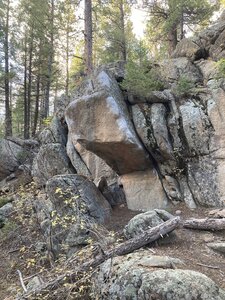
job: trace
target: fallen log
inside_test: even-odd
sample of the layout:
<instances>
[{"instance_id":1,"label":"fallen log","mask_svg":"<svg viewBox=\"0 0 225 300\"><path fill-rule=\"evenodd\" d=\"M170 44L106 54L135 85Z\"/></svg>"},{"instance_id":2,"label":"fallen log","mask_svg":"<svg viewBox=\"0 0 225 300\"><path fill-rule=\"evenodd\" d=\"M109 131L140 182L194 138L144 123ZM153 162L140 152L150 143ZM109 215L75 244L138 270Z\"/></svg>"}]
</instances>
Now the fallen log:
<instances>
[{"instance_id":1,"label":"fallen log","mask_svg":"<svg viewBox=\"0 0 225 300\"><path fill-rule=\"evenodd\" d=\"M225 228L225 218L219 219L210 218L207 218L203 219L192 219L186 220L183 224L184 227L186 228L204 230L224 230Z\"/></svg>"},{"instance_id":2,"label":"fallen log","mask_svg":"<svg viewBox=\"0 0 225 300\"><path fill-rule=\"evenodd\" d=\"M118 256L124 255L132 252L150 243L155 241L160 238L169 233L179 226L180 222L180 217L176 217L146 231L138 236L128 240L118 245L112 249L104 252L96 257L82 264L73 272L64 273L55 279L44 284L40 286L34 290L27 293L21 296L20 296L19 300L25 300L32 299L31 297L35 296L36 294L40 294L44 292L52 290L57 287L58 287L62 284L64 284L68 281L71 283L77 280L77 274L83 272L84 272L97 267L102 263L108 259L113 257Z\"/></svg>"}]
</instances>

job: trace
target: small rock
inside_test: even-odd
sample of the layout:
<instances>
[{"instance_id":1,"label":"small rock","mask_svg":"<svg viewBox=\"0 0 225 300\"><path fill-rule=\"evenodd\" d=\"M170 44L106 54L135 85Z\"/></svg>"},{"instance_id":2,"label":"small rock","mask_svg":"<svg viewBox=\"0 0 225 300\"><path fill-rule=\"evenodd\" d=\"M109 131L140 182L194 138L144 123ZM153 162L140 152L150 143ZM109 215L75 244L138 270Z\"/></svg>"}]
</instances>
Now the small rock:
<instances>
[{"instance_id":1,"label":"small rock","mask_svg":"<svg viewBox=\"0 0 225 300\"><path fill-rule=\"evenodd\" d=\"M165 210L161 209L154 209L154 210L158 215L162 220L163 218L163 221L166 221L171 219L175 217L174 216Z\"/></svg>"},{"instance_id":2,"label":"small rock","mask_svg":"<svg viewBox=\"0 0 225 300\"><path fill-rule=\"evenodd\" d=\"M139 235L152 228L158 225L163 223L167 215L167 220L168 218L168 213L170 216L170 214L163 210L153 210L155 211L150 211L143 213L137 215L131 219L125 227L123 232L126 238L129 239ZM178 237L176 235L173 231L165 236L164 236L158 240L159 244L163 244L172 243L170 242L175 240L174 239Z\"/></svg>"},{"instance_id":3,"label":"small rock","mask_svg":"<svg viewBox=\"0 0 225 300\"><path fill-rule=\"evenodd\" d=\"M214 235L211 233L207 233L205 234L204 234L202 238L204 242L209 243L213 241L214 241Z\"/></svg>"},{"instance_id":4,"label":"small rock","mask_svg":"<svg viewBox=\"0 0 225 300\"><path fill-rule=\"evenodd\" d=\"M46 243L42 242L37 242L35 245L35 250L38 252L42 252L46 250L47 248L47 247Z\"/></svg>"},{"instance_id":5,"label":"small rock","mask_svg":"<svg viewBox=\"0 0 225 300\"><path fill-rule=\"evenodd\" d=\"M36 276L30 280L27 285L27 287L26 285L28 291L29 291L33 290L37 288L42 284L43 284L43 280L37 276Z\"/></svg>"},{"instance_id":6,"label":"small rock","mask_svg":"<svg viewBox=\"0 0 225 300\"><path fill-rule=\"evenodd\" d=\"M124 234L127 239L133 238L135 236L139 235L145 231L162 223L163 223L163 221L158 215L155 211L147 211L149 212L142 213L137 215L131 219L124 229Z\"/></svg>"},{"instance_id":7,"label":"small rock","mask_svg":"<svg viewBox=\"0 0 225 300\"><path fill-rule=\"evenodd\" d=\"M174 213L178 216L182 214L182 211L180 210L178 210Z\"/></svg>"},{"instance_id":8,"label":"small rock","mask_svg":"<svg viewBox=\"0 0 225 300\"><path fill-rule=\"evenodd\" d=\"M225 218L225 209L214 209L216 210L211 210L208 214L211 218L212 216L216 218Z\"/></svg>"},{"instance_id":9,"label":"small rock","mask_svg":"<svg viewBox=\"0 0 225 300\"><path fill-rule=\"evenodd\" d=\"M225 242L215 242L213 243L208 243L207 246L212 249L221 253L225 254Z\"/></svg>"}]
</instances>

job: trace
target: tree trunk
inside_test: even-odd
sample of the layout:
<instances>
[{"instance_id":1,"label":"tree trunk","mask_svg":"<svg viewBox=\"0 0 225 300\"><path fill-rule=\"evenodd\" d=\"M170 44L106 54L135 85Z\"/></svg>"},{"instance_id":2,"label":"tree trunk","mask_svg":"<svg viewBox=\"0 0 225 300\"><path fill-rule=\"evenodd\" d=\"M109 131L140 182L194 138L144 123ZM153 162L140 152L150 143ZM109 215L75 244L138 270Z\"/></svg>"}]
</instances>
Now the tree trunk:
<instances>
[{"instance_id":1,"label":"tree trunk","mask_svg":"<svg viewBox=\"0 0 225 300\"><path fill-rule=\"evenodd\" d=\"M85 33L84 31L85 37L85 62L86 70L87 74L90 74L93 69L93 51L92 28L92 0L85 0L84 20L85 22Z\"/></svg>"},{"instance_id":2,"label":"tree trunk","mask_svg":"<svg viewBox=\"0 0 225 300\"><path fill-rule=\"evenodd\" d=\"M29 60L28 77L28 85L27 102L27 126L26 124L27 132L27 139L30 138L30 125L31 107L31 100L32 82L32 69L33 51L33 28L30 30L32 30L30 39L29 52Z\"/></svg>"},{"instance_id":3,"label":"tree trunk","mask_svg":"<svg viewBox=\"0 0 225 300\"><path fill-rule=\"evenodd\" d=\"M32 292L25 295L20 298L21 300L30 299L29 297L35 294L40 293L45 290L48 290L48 292L54 288L59 285L64 284L68 281L71 283L77 279L79 272L85 272L91 269L95 268L108 259L113 257L118 256L124 255L132 252L150 243L155 241L165 235L171 232L178 227L180 222L180 218L176 217L146 231L138 236L128 240L125 242L118 245L111 250L103 252L103 253L77 267L75 271L67 274L60 275L57 279L53 280L50 282L46 283L42 286L38 287L34 293Z\"/></svg>"},{"instance_id":4,"label":"tree trunk","mask_svg":"<svg viewBox=\"0 0 225 300\"><path fill-rule=\"evenodd\" d=\"M169 55L171 56L175 49L178 42L177 35L177 26L175 25L169 30L168 35L168 47Z\"/></svg>"},{"instance_id":5,"label":"tree trunk","mask_svg":"<svg viewBox=\"0 0 225 300\"><path fill-rule=\"evenodd\" d=\"M47 76L47 80L45 93L44 108L43 114L43 118L47 118L49 115L49 103L50 91L52 79L52 69L54 53L54 25L55 9L55 5L54 0L51 0L50 17L50 35L49 52L48 57Z\"/></svg>"},{"instance_id":6,"label":"tree trunk","mask_svg":"<svg viewBox=\"0 0 225 300\"><path fill-rule=\"evenodd\" d=\"M10 77L9 70L9 7L10 3L9 0L7 2L6 21L4 31L4 64L5 74L4 79L5 99L5 137L10 136L12 136L12 114L10 104L10 97L9 78Z\"/></svg>"},{"instance_id":7,"label":"tree trunk","mask_svg":"<svg viewBox=\"0 0 225 300\"><path fill-rule=\"evenodd\" d=\"M184 28L184 5L183 0L182 0L180 4L181 5L180 20L180 40L181 40L185 37Z\"/></svg>"},{"instance_id":8,"label":"tree trunk","mask_svg":"<svg viewBox=\"0 0 225 300\"><path fill-rule=\"evenodd\" d=\"M124 4L123 0L121 0L120 3L120 18L121 34L121 38L122 36L121 43L121 59L124 61L128 60L127 59L127 52L126 41L125 28L124 11Z\"/></svg>"},{"instance_id":9,"label":"tree trunk","mask_svg":"<svg viewBox=\"0 0 225 300\"><path fill-rule=\"evenodd\" d=\"M66 78L65 89L66 99L68 99L69 89L69 25L67 22L66 35Z\"/></svg>"},{"instance_id":10,"label":"tree trunk","mask_svg":"<svg viewBox=\"0 0 225 300\"><path fill-rule=\"evenodd\" d=\"M33 123L32 136L34 137L36 133L38 121L39 110L40 94L40 66L39 68L36 81L36 95L35 104L34 119Z\"/></svg>"},{"instance_id":11,"label":"tree trunk","mask_svg":"<svg viewBox=\"0 0 225 300\"><path fill-rule=\"evenodd\" d=\"M208 218L206 219L194 219L186 220L183 225L186 228L196 229L203 230L224 230L225 228L225 218L219 219Z\"/></svg>"},{"instance_id":12,"label":"tree trunk","mask_svg":"<svg viewBox=\"0 0 225 300\"><path fill-rule=\"evenodd\" d=\"M25 49L24 54L24 87L23 86L24 90L24 139L28 139L29 138L29 134L28 117L28 105L27 88L27 38L25 35L25 41L24 39L25 46L24 44Z\"/></svg>"},{"instance_id":13,"label":"tree trunk","mask_svg":"<svg viewBox=\"0 0 225 300\"><path fill-rule=\"evenodd\" d=\"M172 23L169 26L168 33L168 37L167 35L168 41L168 48L169 56L171 56L176 47L177 43L178 43L178 39L177 28L179 25L180 20L178 19L177 19L169 21ZM168 2L169 10L169 14L172 15L173 15L174 10L178 9L177 8L176 5L173 0L169 0Z\"/></svg>"}]
</instances>

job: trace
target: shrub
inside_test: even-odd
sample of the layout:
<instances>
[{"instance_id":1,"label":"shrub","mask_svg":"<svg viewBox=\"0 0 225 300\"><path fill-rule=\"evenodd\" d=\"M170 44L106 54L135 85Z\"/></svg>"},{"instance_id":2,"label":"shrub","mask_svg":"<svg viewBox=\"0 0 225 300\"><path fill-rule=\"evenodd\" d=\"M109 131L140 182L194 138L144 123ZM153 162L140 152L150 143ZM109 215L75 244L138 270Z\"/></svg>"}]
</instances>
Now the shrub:
<instances>
[{"instance_id":1,"label":"shrub","mask_svg":"<svg viewBox=\"0 0 225 300\"><path fill-rule=\"evenodd\" d=\"M8 198L4 196L3 196L1 197L0 198L0 208L4 206L6 204L13 201L12 200L11 198Z\"/></svg>"},{"instance_id":2,"label":"shrub","mask_svg":"<svg viewBox=\"0 0 225 300\"><path fill-rule=\"evenodd\" d=\"M218 79L222 77L223 78L225 78L225 59L224 58L220 59L217 63L217 67L218 73L217 75Z\"/></svg>"},{"instance_id":3,"label":"shrub","mask_svg":"<svg viewBox=\"0 0 225 300\"><path fill-rule=\"evenodd\" d=\"M126 75L124 80L121 85L123 89L127 90L132 93L143 96L145 96L150 92L156 90L162 90L163 88L163 84L160 80L156 73L156 72L149 62L144 62L140 64L139 64L132 62L128 62L126 65Z\"/></svg>"},{"instance_id":4,"label":"shrub","mask_svg":"<svg viewBox=\"0 0 225 300\"><path fill-rule=\"evenodd\" d=\"M195 86L193 81L188 78L184 75L180 77L178 81L175 89L175 93L179 95L188 95L191 89Z\"/></svg>"}]
</instances>

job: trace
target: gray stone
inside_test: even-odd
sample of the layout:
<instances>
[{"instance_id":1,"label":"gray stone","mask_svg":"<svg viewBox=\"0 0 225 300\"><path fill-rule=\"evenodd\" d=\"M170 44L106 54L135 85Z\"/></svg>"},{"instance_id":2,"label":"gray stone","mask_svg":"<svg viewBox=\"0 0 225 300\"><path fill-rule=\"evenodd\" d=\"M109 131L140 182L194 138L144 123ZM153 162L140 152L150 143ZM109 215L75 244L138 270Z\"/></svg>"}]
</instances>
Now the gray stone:
<instances>
[{"instance_id":1,"label":"gray stone","mask_svg":"<svg viewBox=\"0 0 225 300\"><path fill-rule=\"evenodd\" d=\"M180 58L168 59L164 60L159 63L159 71L163 80L171 87L171 84L175 83L182 77L184 77L191 81L193 84L202 82L202 76L199 70L188 58L184 57L178 57Z\"/></svg>"},{"instance_id":2,"label":"gray stone","mask_svg":"<svg viewBox=\"0 0 225 300\"><path fill-rule=\"evenodd\" d=\"M169 139L166 118L166 107L162 104L158 103L156 104L152 104L151 106L147 104L136 105L132 106L132 114L135 128L139 136L146 147L151 154L157 159L164 160L173 159L172 148Z\"/></svg>"},{"instance_id":3,"label":"gray stone","mask_svg":"<svg viewBox=\"0 0 225 300\"><path fill-rule=\"evenodd\" d=\"M165 210L159 209L154 209L154 210L160 218L164 221L170 220L170 219L174 218L174 215L173 215Z\"/></svg>"},{"instance_id":4,"label":"gray stone","mask_svg":"<svg viewBox=\"0 0 225 300\"><path fill-rule=\"evenodd\" d=\"M115 173L109 165L101 158L95 154L90 151L86 150L81 144L74 142L74 147L77 152L82 160L85 164L88 171L90 175L85 175L88 177L92 179L96 185L102 177L106 178L108 184L111 184L115 182L117 177L116 173ZM78 161L73 165L76 165L80 162ZM84 175L86 174L84 174L80 172L80 174ZM83 171L83 167L82 170L80 171ZM77 169L80 170L80 168Z\"/></svg>"},{"instance_id":5,"label":"gray stone","mask_svg":"<svg viewBox=\"0 0 225 300\"><path fill-rule=\"evenodd\" d=\"M36 276L32 278L28 283L26 287L28 291L34 290L39 287L44 283L42 279L38 276Z\"/></svg>"},{"instance_id":6,"label":"gray stone","mask_svg":"<svg viewBox=\"0 0 225 300\"><path fill-rule=\"evenodd\" d=\"M81 156L77 151L75 148L74 144L73 144L71 139L72 139L71 135L69 133L68 138L67 144L66 146L67 154L70 159L71 162L77 173L77 174L86 176L87 177L91 178L92 176L90 171L83 160Z\"/></svg>"},{"instance_id":7,"label":"gray stone","mask_svg":"<svg viewBox=\"0 0 225 300\"><path fill-rule=\"evenodd\" d=\"M172 148L170 143L169 138L166 119L166 109L164 105L162 104L153 104L151 107L151 120L153 131L154 136L160 152L163 158L166 159L173 159Z\"/></svg>"},{"instance_id":8,"label":"gray stone","mask_svg":"<svg viewBox=\"0 0 225 300\"><path fill-rule=\"evenodd\" d=\"M47 181L47 180L56 175L61 174L70 174L75 173L75 171L72 167L70 163L70 161L66 153L66 147L60 144L54 144L50 143L52 144L47 144L42 146L39 151L33 162L32 174L36 182L41 185L45 185Z\"/></svg>"},{"instance_id":9,"label":"gray stone","mask_svg":"<svg viewBox=\"0 0 225 300\"><path fill-rule=\"evenodd\" d=\"M54 116L49 126L44 129L40 134L39 137L41 144L57 143L61 144L65 146L67 141L67 128L65 123L63 119L60 120L57 116Z\"/></svg>"},{"instance_id":10,"label":"gray stone","mask_svg":"<svg viewBox=\"0 0 225 300\"><path fill-rule=\"evenodd\" d=\"M199 299L206 300L225 300L225 292L216 285L213 281L203 274L194 271L186 270L172 270L169 268L182 267L182 261L174 258L168 257L151 256L148 251L139 251L122 257L116 257L107 261L100 266L99 272L94 274L92 283L93 283L92 289L95 299L109 299L114 300L119 299L123 300L130 299L139 300L154 299L177 300L181 300L190 299L195 300ZM159 269L161 268L168 268L165 270Z\"/></svg>"},{"instance_id":11,"label":"gray stone","mask_svg":"<svg viewBox=\"0 0 225 300\"><path fill-rule=\"evenodd\" d=\"M175 98L169 89L166 89L162 91L152 91L150 92L146 95L145 96L141 95L136 95L129 93L128 94L128 99L129 103L133 105L133 104L148 103L150 104L155 103L168 103Z\"/></svg>"},{"instance_id":12,"label":"gray stone","mask_svg":"<svg viewBox=\"0 0 225 300\"><path fill-rule=\"evenodd\" d=\"M99 73L95 74L93 78L84 84L83 92L81 97L75 99L68 107L66 113L66 119L73 144L78 143L87 150L92 152L103 159L113 170L119 174L126 174L134 171L145 170L151 164L148 155L142 146L137 136L130 120L128 111L117 83L107 72L103 71Z\"/></svg>"},{"instance_id":13,"label":"gray stone","mask_svg":"<svg viewBox=\"0 0 225 300\"><path fill-rule=\"evenodd\" d=\"M220 19L211 26L202 31L198 34L193 37L189 38L183 39L179 42L174 52L173 57L186 57L193 61L198 59L205 58L205 59L209 56L214 60L218 60L224 57L225 54L223 44L225 32L225 21L223 15Z\"/></svg>"},{"instance_id":14,"label":"gray stone","mask_svg":"<svg viewBox=\"0 0 225 300\"><path fill-rule=\"evenodd\" d=\"M150 211L143 213L139 214L132 218L129 222L125 227L123 232L124 232L125 237L128 239L132 238L141 234L145 231L162 223L163 223L163 221L159 216L156 211Z\"/></svg>"},{"instance_id":15,"label":"gray stone","mask_svg":"<svg viewBox=\"0 0 225 300\"><path fill-rule=\"evenodd\" d=\"M84 215L86 214L96 219L100 223L102 223L109 218L111 210L110 206L100 192L93 183L85 177L80 175L72 174L70 175L60 175L52 177L47 183L46 188L47 193L50 199L53 204L53 209L54 209L63 213L73 213L76 215L82 208L82 212ZM70 207L68 201L72 203Z\"/></svg>"},{"instance_id":16,"label":"gray stone","mask_svg":"<svg viewBox=\"0 0 225 300\"><path fill-rule=\"evenodd\" d=\"M13 205L10 203L8 203L6 204L0 208L0 228L2 228L5 224L6 223L8 218L12 212L13 210Z\"/></svg>"},{"instance_id":17,"label":"gray stone","mask_svg":"<svg viewBox=\"0 0 225 300\"><path fill-rule=\"evenodd\" d=\"M4 218L10 217L8 216L12 213L13 209L13 205L12 203L8 203L6 204L0 208L0 216Z\"/></svg>"},{"instance_id":18,"label":"gray stone","mask_svg":"<svg viewBox=\"0 0 225 300\"><path fill-rule=\"evenodd\" d=\"M200 157L196 159L192 159L192 161L188 163L187 167L188 169L188 182L195 199L195 202L199 205L213 207L222 207L224 204L219 194L218 182L217 177L217 162L209 156L210 157L204 156L206 157Z\"/></svg>"},{"instance_id":19,"label":"gray stone","mask_svg":"<svg viewBox=\"0 0 225 300\"><path fill-rule=\"evenodd\" d=\"M163 188L160 180L156 171L157 170L150 170L139 172L135 172L121 176L120 179L120 183L123 187L126 196L126 200L128 208L132 210L141 211L146 211L151 209L160 208L165 208L168 204L168 200Z\"/></svg>"},{"instance_id":20,"label":"gray stone","mask_svg":"<svg viewBox=\"0 0 225 300\"><path fill-rule=\"evenodd\" d=\"M109 202L111 206L115 206L121 204L126 203L126 198L122 187L116 182L114 184L108 185L107 181L105 177L102 177L98 184L97 185L98 188L101 192L105 198Z\"/></svg>"},{"instance_id":21,"label":"gray stone","mask_svg":"<svg viewBox=\"0 0 225 300\"><path fill-rule=\"evenodd\" d=\"M188 144L190 155L202 155L209 154L209 143L210 135L212 130L207 116L199 105L191 101L187 101L186 103L179 108L182 120L182 125L186 140Z\"/></svg>"},{"instance_id":22,"label":"gray stone","mask_svg":"<svg viewBox=\"0 0 225 300\"><path fill-rule=\"evenodd\" d=\"M188 38L183 38L178 44L173 54L174 59L175 58L182 57L186 57L192 61L194 61L199 58L204 57L205 53L205 52L204 48L202 48L196 43L190 39Z\"/></svg>"},{"instance_id":23,"label":"gray stone","mask_svg":"<svg viewBox=\"0 0 225 300\"><path fill-rule=\"evenodd\" d=\"M214 242L212 243L208 243L207 246L212 249L218 252L225 254L225 242Z\"/></svg>"},{"instance_id":24,"label":"gray stone","mask_svg":"<svg viewBox=\"0 0 225 300\"><path fill-rule=\"evenodd\" d=\"M55 251L58 252L64 251L68 253L77 246L87 244L93 236L93 232L98 231L98 224L102 224L109 219L111 211L111 207L93 183L85 177L80 175L58 175L50 179L47 183L46 187L47 193L52 204L52 228L50 233L49 230L49 223L45 220L43 228L47 234L51 234Z\"/></svg>"},{"instance_id":25,"label":"gray stone","mask_svg":"<svg viewBox=\"0 0 225 300\"><path fill-rule=\"evenodd\" d=\"M16 171L21 164L22 163L26 160L26 155L28 154L24 151L23 147L12 141L4 139L0 139L0 180L2 180L8 176L12 173Z\"/></svg>"}]
</instances>

